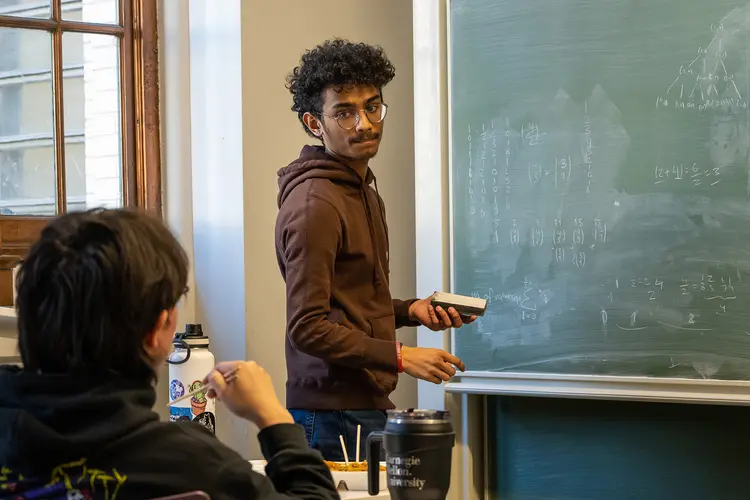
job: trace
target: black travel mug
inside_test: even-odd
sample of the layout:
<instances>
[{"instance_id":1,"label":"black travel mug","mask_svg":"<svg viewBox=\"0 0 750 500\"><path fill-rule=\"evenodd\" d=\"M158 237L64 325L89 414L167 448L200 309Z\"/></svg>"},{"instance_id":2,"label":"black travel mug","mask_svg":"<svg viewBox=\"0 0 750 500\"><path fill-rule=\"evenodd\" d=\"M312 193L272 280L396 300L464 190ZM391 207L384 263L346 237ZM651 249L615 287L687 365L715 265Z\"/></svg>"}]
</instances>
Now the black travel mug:
<instances>
[{"instance_id":1,"label":"black travel mug","mask_svg":"<svg viewBox=\"0 0 750 500\"><path fill-rule=\"evenodd\" d=\"M393 500L445 500L450 484L452 450L455 440L455 435L450 419L450 413L446 411L411 409L407 410L388 410L386 426L383 432L373 432L367 436L368 491L371 496L379 493L379 477L380 447L382 442L386 455L387 480L389 492Z\"/></svg>"}]
</instances>

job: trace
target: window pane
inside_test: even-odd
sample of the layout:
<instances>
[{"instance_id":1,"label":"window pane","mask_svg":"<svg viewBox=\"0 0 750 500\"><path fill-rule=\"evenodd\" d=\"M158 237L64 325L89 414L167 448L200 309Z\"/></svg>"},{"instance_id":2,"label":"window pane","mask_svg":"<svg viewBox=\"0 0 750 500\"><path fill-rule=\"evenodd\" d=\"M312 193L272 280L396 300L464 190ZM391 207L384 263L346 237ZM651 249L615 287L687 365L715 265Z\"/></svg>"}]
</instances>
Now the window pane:
<instances>
[{"instance_id":1,"label":"window pane","mask_svg":"<svg viewBox=\"0 0 750 500\"><path fill-rule=\"evenodd\" d=\"M119 4L118 0L83 0L69 1L63 0L63 10L62 8L63 19L87 22L91 23L114 24L118 24L119 20Z\"/></svg>"},{"instance_id":2,"label":"window pane","mask_svg":"<svg viewBox=\"0 0 750 500\"><path fill-rule=\"evenodd\" d=\"M0 0L0 15L7 15L23 17L42 18L49 18L51 14L50 0Z\"/></svg>"},{"instance_id":3,"label":"window pane","mask_svg":"<svg viewBox=\"0 0 750 500\"><path fill-rule=\"evenodd\" d=\"M63 33L63 65L71 75L64 79L64 105L66 148L66 190L68 210L86 209L97 207L122 207L122 177L120 109L119 54L118 38L106 35L71 33Z\"/></svg>"},{"instance_id":4,"label":"window pane","mask_svg":"<svg viewBox=\"0 0 750 500\"><path fill-rule=\"evenodd\" d=\"M3 175L3 181L0 190L2 197L0 201L0 215L41 215L50 216L56 214L55 197L55 174L54 165L55 161L54 148L49 140L43 142L51 145L45 147L33 146L27 144L15 150L0 152L0 162L4 162Z\"/></svg>"},{"instance_id":5,"label":"window pane","mask_svg":"<svg viewBox=\"0 0 750 500\"><path fill-rule=\"evenodd\" d=\"M34 215L55 215L55 169L53 133L53 114L51 72L51 35L44 31L9 28L0 28L0 190L0 214Z\"/></svg>"}]
</instances>

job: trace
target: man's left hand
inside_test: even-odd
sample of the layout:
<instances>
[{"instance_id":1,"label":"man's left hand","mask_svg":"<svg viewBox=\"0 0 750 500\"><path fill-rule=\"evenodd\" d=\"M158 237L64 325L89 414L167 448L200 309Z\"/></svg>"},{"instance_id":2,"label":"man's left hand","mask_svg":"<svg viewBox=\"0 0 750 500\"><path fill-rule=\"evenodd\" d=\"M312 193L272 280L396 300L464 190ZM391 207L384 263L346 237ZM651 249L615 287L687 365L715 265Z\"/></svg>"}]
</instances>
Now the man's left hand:
<instances>
[{"instance_id":1,"label":"man's left hand","mask_svg":"<svg viewBox=\"0 0 750 500\"><path fill-rule=\"evenodd\" d=\"M432 297L415 301L409 307L409 319L418 322L431 330L436 331L444 330L450 328L459 328L476 320L476 316L461 316L452 306L446 311L441 306L435 307L431 304Z\"/></svg>"}]
</instances>

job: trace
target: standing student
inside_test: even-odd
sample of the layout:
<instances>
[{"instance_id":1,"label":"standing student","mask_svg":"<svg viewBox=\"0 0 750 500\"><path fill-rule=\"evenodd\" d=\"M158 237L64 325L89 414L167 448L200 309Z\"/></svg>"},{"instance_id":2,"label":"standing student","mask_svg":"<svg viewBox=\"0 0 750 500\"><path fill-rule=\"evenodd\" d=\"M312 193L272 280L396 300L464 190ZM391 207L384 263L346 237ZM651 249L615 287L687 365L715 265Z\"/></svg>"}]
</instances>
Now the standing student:
<instances>
[{"instance_id":1,"label":"standing student","mask_svg":"<svg viewBox=\"0 0 750 500\"><path fill-rule=\"evenodd\" d=\"M156 372L165 364L177 324L177 303L186 291L188 260L182 248L161 221L141 213L119 210L100 210L65 214L48 224L20 267L17 300L19 347L23 367L0 366L0 498L65 500L70 499L142 500L202 489L213 500L244 498L260 500L339 499L330 473L318 453L308 448L303 432L277 398L268 374L254 362L221 362L207 377L209 397L218 397L232 413L254 423L261 429L258 438L267 461L267 477L253 471L249 463L196 422L161 422L154 410ZM234 381L227 383L224 377L236 369Z\"/></svg>"},{"instance_id":2,"label":"standing student","mask_svg":"<svg viewBox=\"0 0 750 500\"><path fill-rule=\"evenodd\" d=\"M278 172L279 193L275 243L278 263L286 285L287 311L286 359L288 376L287 404L296 422L305 428L309 444L330 460L344 460L339 438L342 434L349 452L355 449L357 426L361 425L361 445L369 432L385 428L385 410L395 407L388 396L395 390L399 372L436 383L447 381L464 366L461 360L444 350L407 347L396 341L396 328L423 325L436 331L472 322L475 318L462 318L452 307L448 311L430 306L430 299L393 300L389 288L389 244L385 207L369 162L378 152L388 110L383 90L396 73L382 48L338 39L326 42L305 53L286 81L293 96L293 108L306 132L322 144L303 146L299 158Z\"/></svg>"}]
</instances>

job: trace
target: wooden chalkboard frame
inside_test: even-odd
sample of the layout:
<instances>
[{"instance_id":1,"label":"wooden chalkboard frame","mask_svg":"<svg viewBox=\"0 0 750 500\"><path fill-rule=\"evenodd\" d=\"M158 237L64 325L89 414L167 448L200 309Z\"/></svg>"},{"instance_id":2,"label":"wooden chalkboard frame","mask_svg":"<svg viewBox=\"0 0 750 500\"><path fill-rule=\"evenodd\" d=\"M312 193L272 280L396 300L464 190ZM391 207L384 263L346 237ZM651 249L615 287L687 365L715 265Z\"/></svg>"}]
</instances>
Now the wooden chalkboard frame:
<instances>
[{"instance_id":1,"label":"wooden chalkboard frame","mask_svg":"<svg viewBox=\"0 0 750 500\"><path fill-rule=\"evenodd\" d=\"M414 25L415 143L417 270L417 290L419 296L426 296L438 289L454 291L454 266L452 170L450 14L451 0L438 0L436 7L433 0L414 0ZM419 385L419 404L423 407L443 407L445 392L462 394L547 396L554 397L740 405L750 405L750 381L735 381L665 378L475 371L469 370L442 387L423 382ZM443 337L420 327L418 342L419 346L444 348L454 351L456 335L460 335L460 330ZM443 200L441 217L436 217L435 199Z\"/></svg>"}]
</instances>

